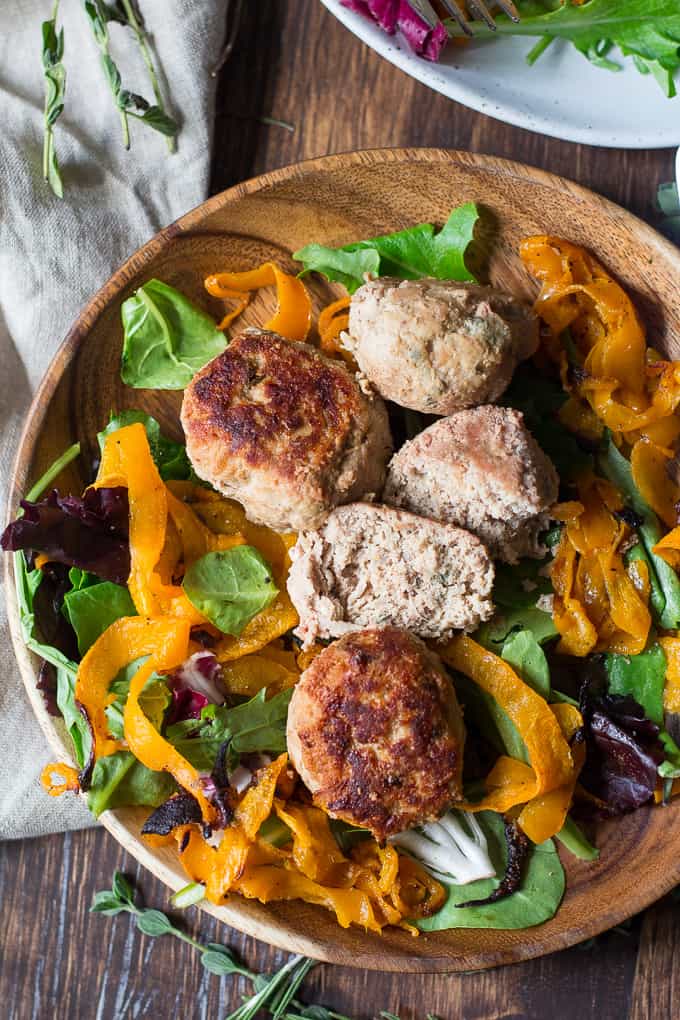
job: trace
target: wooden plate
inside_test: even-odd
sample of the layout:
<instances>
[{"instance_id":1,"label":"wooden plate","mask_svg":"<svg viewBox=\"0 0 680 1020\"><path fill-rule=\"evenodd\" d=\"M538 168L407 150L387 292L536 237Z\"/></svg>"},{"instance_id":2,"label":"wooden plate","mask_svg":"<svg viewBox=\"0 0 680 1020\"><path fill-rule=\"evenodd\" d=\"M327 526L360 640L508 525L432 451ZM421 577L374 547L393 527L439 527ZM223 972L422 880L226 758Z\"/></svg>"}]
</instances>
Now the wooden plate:
<instances>
[{"instance_id":1,"label":"wooden plate","mask_svg":"<svg viewBox=\"0 0 680 1020\"><path fill-rule=\"evenodd\" d=\"M119 377L121 299L153 275L175 285L217 316L221 308L203 292L202 279L210 270L248 268L268 257L290 264L289 254L310 240L333 246L427 221L442 222L452 207L472 199L483 208L484 272L494 284L528 296L535 292L516 255L519 239L535 232L561 234L594 250L634 297L645 320L653 346L674 357L680 356L680 253L646 225L618 207L565 180L514 163L465 153L436 150L383 150L322 158L265 175L216 196L166 229L133 255L84 309L52 363L29 412L14 471L11 508L54 458L76 439L84 445L82 459L61 482L79 492L90 477L95 433L106 423L110 410L137 406L155 415L166 429L180 436L177 415L181 394L125 389ZM402 931L387 931L382 937L341 929L325 910L297 902L263 905L235 896L222 907L204 908L231 926L280 947L328 961L385 971L468 971L538 956L576 943L622 921L680 883L680 858L675 841L680 834L680 802L663 809L644 809L599 829L600 862L589 864L564 855L568 878L566 898L553 921L525 931L458 930L412 937ZM188 881L172 851L148 849L137 836L144 811L129 809L106 813L100 821L146 867L175 890ZM33 708L56 754L68 758L70 752L63 727L47 714L35 684L37 660L25 650L20 637L10 557L5 557L7 591L17 657ZM270 309L261 297L248 309L247 320L259 324ZM331 286L315 282L311 284L317 307L336 293Z\"/></svg>"}]
</instances>

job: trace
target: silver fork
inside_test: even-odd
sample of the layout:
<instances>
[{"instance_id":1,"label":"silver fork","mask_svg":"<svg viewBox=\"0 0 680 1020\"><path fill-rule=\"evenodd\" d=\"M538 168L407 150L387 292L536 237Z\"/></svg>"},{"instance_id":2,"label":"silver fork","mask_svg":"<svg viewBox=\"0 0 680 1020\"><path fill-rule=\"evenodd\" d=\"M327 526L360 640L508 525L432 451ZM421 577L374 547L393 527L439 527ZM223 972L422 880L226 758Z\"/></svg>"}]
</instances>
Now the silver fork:
<instances>
[{"instance_id":1,"label":"silver fork","mask_svg":"<svg viewBox=\"0 0 680 1020\"><path fill-rule=\"evenodd\" d=\"M490 29L495 30L496 26L494 19L485 0L465 0L473 20L482 20ZM443 6L467 36L473 34L467 17L457 0L440 0ZM438 24L439 19L428 0L408 0L411 7L433 28ZM514 22L519 22L520 17L516 7L512 0L495 0L496 5Z\"/></svg>"}]
</instances>

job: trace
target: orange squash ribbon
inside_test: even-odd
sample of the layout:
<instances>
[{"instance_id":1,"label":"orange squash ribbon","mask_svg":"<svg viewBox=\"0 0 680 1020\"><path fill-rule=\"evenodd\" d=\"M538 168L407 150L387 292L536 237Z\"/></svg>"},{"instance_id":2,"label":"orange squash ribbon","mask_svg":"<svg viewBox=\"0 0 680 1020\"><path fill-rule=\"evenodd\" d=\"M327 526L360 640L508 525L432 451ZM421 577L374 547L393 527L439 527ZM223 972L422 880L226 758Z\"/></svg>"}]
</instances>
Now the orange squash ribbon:
<instances>
[{"instance_id":1,"label":"orange squash ribbon","mask_svg":"<svg viewBox=\"0 0 680 1020\"><path fill-rule=\"evenodd\" d=\"M45 765L41 772L40 779L43 789L52 797L59 796L66 792L78 792L80 788L78 771L74 767L62 762L55 762Z\"/></svg>"},{"instance_id":2,"label":"orange squash ribbon","mask_svg":"<svg viewBox=\"0 0 680 1020\"><path fill-rule=\"evenodd\" d=\"M325 813L312 805L285 801L278 795L287 765L287 754L256 772L255 780L236 807L233 823L220 833L217 847L204 838L199 825L180 826L172 833L180 849L180 858L190 878L205 885L207 899L219 904L230 891L266 903L274 900L299 899L322 905L334 912L340 924L345 927L353 923L378 932L387 924L401 924L418 933L404 922L404 917L417 918L437 910L446 896L443 888L417 865L400 856L390 847L382 849L372 840L366 840L348 859L340 850L332 834ZM291 831L291 842L283 848L274 847L258 836L259 829L273 811Z\"/></svg>"},{"instance_id":3,"label":"orange squash ribbon","mask_svg":"<svg viewBox=\"0 0 680 1020\"><path fill-rule=\"evenodd\" d=\"M155 728L142 710L139 698L152 672L177 668L188 656L190 625L186 620L167 618L147 618L138 616L122 618L111 624L90 648L79 665L74 696L87 714L93 732L95 760L114 753L125 745L109 735L105 709L115 698L109 691L112 682L121 669L138 659L145 658L131 680L128 697L124 709L124 733L126 745L139 761L152 771L168 771L176 782L198 800L205 821L213 821L215 810L203 793L199 774Z\"/></svg>"},{"instance_id":4,"label":"orange squash ribbon","mask_svg":"<svg viewBox=\"0 0 680 1020\"><path fill-rule=\"evenodd\" d=\"M352 354L341 346L339 342L340 334L349 328L349 316L348 311L350 303L350 297L344 297L326 306L320 313L317 325L320 341L320 347L323 352L332 357L340 357L349 365L352 370L357 370L358 366Z\"/></svg>"},{"instance_id":5,"label":"orange squash ribbon","mask_svg":"<svg viewBox=\"0 0 680 1020\"><path fill-rule=\"evenodd\" d=\"M276 284L278 305L274 315L263 327L278 333L287 339L301 341L307 338L311 322L311 302L306 288L300 279L285 273L273 262L265 262L256 269L243 272L224 272L209 275L204 282L205 288L212 296L223 299L237 299L237 308L226 316L218 328L225 328L244 310L251 298L252 291Z\"/></svg>"},{"instance_id":6,"label":"orange squash ribbon","mask_svg":"<svg viewBox=\"0 0 680 1020\"><path fill-rule=\"evenodd\" d=\"M554 590L553 619L560 636L559 652L582 657L594 651L610 651L628 655L638 655L645 647L651 625L649 607L649 577L636 563L625 565L621 549L630 532L627 526L613 515L623 504L617 490L606 480L585 474L578 482L579 500L557 505L551 512L553 517L564 522L565 527L551 567L551 578Z\"/></svg>"},{"instance_id":7,"label":"orange squash ribbon","mask_svg":"<svg viewBox=\"0 0 680 1020\"><path fill-rule=\"evenodd\" d=\"M534 309L554 334L547 348L552 357L561 364L563 381L567 382L567 358L560 346L560 335L569 329L582 364L581 378L568 386L574 397L587 403L601 422L615 433L622 433L633 442L636 432L657 426L674 413L680 404L680 363L660 360L647 348L645 332L632 302L623 289L586 250L561 238L543 235L526 238L520 245L520 255L526 267L542 284ZM566 411L572 424L579 420L575 408L571 407Z\"/></svg>"},{"instance_id":8,"label":"orange squash ribbon","mask_svg":"<svg viewBox=\"0 0 680 1020\"><path fill-rule=\"evenodd\" d=\"M582 724L580 713L567 711L565 706L551 706L521 679L506 662L484 648L462 633L437 650L446 663L472 680L495 700L515 725L526 746L530 765L505 756L500 756L486 779L487 792L481 801L461 805L467 811L491 810L504 813L520 805L525 805L519 817L520 824L535 842L540 842L562 829L581 763L572 754L568 740Z\"/></svg>"}]
</instances>

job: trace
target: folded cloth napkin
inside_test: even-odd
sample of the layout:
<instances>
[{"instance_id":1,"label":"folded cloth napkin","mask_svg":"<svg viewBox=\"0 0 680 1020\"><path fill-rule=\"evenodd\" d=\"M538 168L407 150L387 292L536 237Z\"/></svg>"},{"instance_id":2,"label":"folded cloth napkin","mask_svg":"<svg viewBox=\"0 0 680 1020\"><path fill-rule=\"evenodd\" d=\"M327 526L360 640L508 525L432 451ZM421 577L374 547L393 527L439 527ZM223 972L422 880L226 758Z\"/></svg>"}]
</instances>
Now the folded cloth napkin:
<instances>
[{"instance_id":1,"label":"folded cloth napkin","mask_svg":"<svg viewBox=\"0 0 680 1020\"><path fill-rule=\"evenodd\" d=\"M0 504L5 507L11 466L20 430L31 396L79 309L129 254L163 227L204 199L208 190L214 87L210 71L218 56L223 35L226 3L219 0L141 0L142 11L169 84L170 108L181 124L177 154L169 155L163 136L131 120L132 152L123 150L120 126L82 3L70 0L60 5L59 20L65 29L66 105L55 135L65 191L62 201L53 195L41 178L43 87L41 64L41 20L49 16L53 0L4 0L0 5L0 370ZM0 599L0 838L18 838L85 826L92 822L84 806L71 797L48 798L39 786L38 775L49 758L47 743L33 718L13 655L3 597ZM124 87L148 97L151 91L131 31L114 23L110 27L111 47L122 73Z\"/></svg>"}]
</instances>

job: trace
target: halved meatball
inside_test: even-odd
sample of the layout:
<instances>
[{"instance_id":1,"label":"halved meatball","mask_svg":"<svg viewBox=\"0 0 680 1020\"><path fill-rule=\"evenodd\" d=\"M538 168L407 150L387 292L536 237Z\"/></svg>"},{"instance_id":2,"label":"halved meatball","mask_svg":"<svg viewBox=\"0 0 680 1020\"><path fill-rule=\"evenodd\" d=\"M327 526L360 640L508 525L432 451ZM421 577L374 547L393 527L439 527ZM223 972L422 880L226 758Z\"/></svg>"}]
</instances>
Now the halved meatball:
<instances>
[{"instance_id":1,"label":"halved meatball","mask_svg":"<svg viewBox=\"0 0 680 1020\"><path fill-rule=\"evenodd\" d=\"M366 283L356 291L351 300L348 334L343 334L343 344L354 356L361 370L384 397L405 407L428 413L447 415L463 408L496 400L507 387L518 363L532 355L538 347L538 321L530 308L513 297L488 286L431 279L404 281L384 277Z\"/></svg>"},{"instance_id":2,"label":"halved meatball","mask_svg":"<svg viewBox=\"0 0 680 1020\"><path fill-rule=\"evenodd\" d=\"M296 633L308 647L316 637L335 637L370 626L389 625L406 628L424 638L448 640L456 629L472 630L494 613L491 597L494 574L492 561L480 540L467 531L385 506L356 502L333 510L319 531L301 533L291 553L292 565L288 579L288 591L301 620Z\"/></svg>"},{"instance_id":3,"label":"halved meatball","mask_svg":"<svg viewBox=\"0 0 680 1020\"><path fill-rule=\"evenodd\" d=\"M388 503L469 529L485 543L493 557L514 564L521 556L537 557L546 553L537 536L547 527L549 518L546 512L558 497L558 476L552 463L525 427L522 414L517 410L496 406L484 406L459 412L435 423L402 447L390 462L383 499Z\"/></svg>"},{"instance_id":4,"label":"halved meatball","mask_svg":"<svg viewBox=\"0 0 680 1020\"><path fill-rule=\"evenodd\" d=\"M227 349L198 373L185 391L181 415L190 460L199 476L242 504L249 519L283 532L318 527L332 507L381 491L392 442L384 403L367 386L364 390L341 363L329 359L307 344L289 341L272 332L252 329L234 338Z\"/></svg>"},{"instance_id":5,"label":"halved meatball","mask_svg":"<svg viewBox=\"0 0 680 1020\"><path fill-rule=\"evenodd\" d=\"M402 630L390 627L357 631L326 647L303 673L290 701L287 728L288 751L293 765L319 805L332 816L370 830L378 840L436 818L460 797L465 727L452 684L438 658L418 638Z\"/></svg>"}]
</instances>

